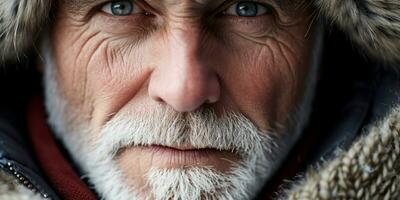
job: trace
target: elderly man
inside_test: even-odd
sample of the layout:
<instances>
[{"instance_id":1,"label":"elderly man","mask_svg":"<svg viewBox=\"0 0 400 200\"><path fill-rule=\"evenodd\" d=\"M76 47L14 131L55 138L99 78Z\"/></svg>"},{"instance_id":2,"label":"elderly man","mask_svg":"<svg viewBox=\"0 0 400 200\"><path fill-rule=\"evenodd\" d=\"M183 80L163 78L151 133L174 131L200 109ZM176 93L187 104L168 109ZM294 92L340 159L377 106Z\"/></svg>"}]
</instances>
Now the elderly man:
<instances>
[{"instance_id":1,"label":"elderly man","mask_svg":"<svg viewBox=\"0 0 400 200\"><path fill-rule=\"evenodd\" d=\"M0 135L0 199L57 199L154 200L237 199L242 200L279 198L288 199L400 199L400 159L400 117L396 105L398 101L399 79L394 69L400 62L400 3L396 0L234 0L0 0L1 62L3 66ZM283 180L293 180L289 184Z\"/></svg>"}]
</instances>

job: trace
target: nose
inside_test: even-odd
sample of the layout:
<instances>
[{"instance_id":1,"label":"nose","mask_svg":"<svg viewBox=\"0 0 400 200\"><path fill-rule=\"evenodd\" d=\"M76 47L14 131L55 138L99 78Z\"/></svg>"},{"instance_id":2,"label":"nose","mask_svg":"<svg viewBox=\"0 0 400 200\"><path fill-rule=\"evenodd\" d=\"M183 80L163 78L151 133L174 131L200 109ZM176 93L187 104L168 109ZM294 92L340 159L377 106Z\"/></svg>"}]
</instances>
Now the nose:
<instances>
[{"instance_id":1,"label":"nose","mask_svg":"<svg viewBox=\"0 0 400 200\"><path fill-rule=\"evenodd\" d=\"M175 110L179 112L189 112L197 109L204 104L209 104L216 103L220 97L220 85L217 73L213 69L208 59L202 58L202 51L205 51L201 47L198 31L178 30L171 32L167 44L162 48L158 64L155 68L151 76L149 84L149 95L154 100L168 104Z\"/></svg>"}]
</instances>

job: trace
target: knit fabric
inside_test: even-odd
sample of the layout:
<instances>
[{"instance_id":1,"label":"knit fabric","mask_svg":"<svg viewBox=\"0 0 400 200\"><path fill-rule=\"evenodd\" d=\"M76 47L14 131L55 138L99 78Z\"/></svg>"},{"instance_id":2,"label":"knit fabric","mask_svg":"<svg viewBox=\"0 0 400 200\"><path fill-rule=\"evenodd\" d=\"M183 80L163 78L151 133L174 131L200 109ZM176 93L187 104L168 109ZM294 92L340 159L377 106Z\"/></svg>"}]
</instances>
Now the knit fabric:
<instances>
[{"instance_id":1,"label":"knit fabric","mask_svg":"<svg viewBox=\"0 0 400 200\"><path fill-rule=\"evenodd\" d=\"M303 179L293 185L292 189L287 191L285 196L281 199L295 200L306 199L315 200L336 199L340 200L357 199L375 199L379 200L400 199L400 175L400 162L399 158L400 148L400 138L399 134L400 126L400 108L396 108L388 117L378 124L369 129L368 133L353 144L351 148L347 151L341 151L337 157L330 161L323 164L319 170L313 169L309 170Z\"/></svg>"}]
</instances>

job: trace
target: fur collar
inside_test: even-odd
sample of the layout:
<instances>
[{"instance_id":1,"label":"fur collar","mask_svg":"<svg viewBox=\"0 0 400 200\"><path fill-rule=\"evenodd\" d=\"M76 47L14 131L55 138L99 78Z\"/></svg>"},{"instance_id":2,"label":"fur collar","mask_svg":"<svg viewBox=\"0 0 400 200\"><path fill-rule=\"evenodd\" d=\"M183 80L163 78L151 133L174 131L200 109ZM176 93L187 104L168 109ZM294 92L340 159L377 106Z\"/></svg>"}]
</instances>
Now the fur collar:
<instances>
[{"instance_id":1,"label":"fur collar","mask_svg":"<svg viewBox=\"0 0 400 200\"><path fill-rule=\"evenodd\" d=\"M318 14L330 22L326 24L335 24L341 29L347 33L360 50L365 52L368 56L386 64L400 64L400 0L303 0L306 4L313 5L317 10ZM34 45L34 41L40 36L41 30L49 20L50 11L54 0L1 0L0 5L0 47L3 51L0 52L0 60L2 63L19 60L27 50L31 49Z\"/></svg>"},{"instance_id":2,"label":"fur collar","mask_svg":"<svg viewBox=\"0 0 400 200\"><path fill-rule=\"evenodd\" d=\"M0 171L0 199L5 200L44 200L39 194L35 194L30 190L26 188L22 185L17 182L13 177L5 173Z\"/></svg>"}]
</instances>

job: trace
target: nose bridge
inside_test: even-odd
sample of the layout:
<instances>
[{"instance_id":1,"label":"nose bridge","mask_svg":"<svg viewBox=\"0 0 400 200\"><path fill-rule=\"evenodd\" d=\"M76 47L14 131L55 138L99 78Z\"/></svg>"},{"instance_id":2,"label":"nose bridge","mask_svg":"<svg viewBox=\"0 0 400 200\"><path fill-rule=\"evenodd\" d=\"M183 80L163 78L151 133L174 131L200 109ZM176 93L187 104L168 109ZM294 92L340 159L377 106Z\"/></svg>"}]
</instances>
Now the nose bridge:
<instances>
[{"instance_id":1,"label":"nose bridge","mask_svg":"<svg viewBox=\"0 0 400 200\"><path fill-rule=\"evenodd\" d=\"M169 32L168 47L169 48L168 55L168 67L165 67L166 70L171 71L176 70L177 74L181 74L182 79L179 80L189 81L191 76L199 76L196 78L199 78L204 75L205 75L206 71L211 70L204 62L201 58L201 52L202 50L200 41L201 37L200 30L196 24L189 22L184 23L170 24Z\"/></svg>"},{"instance_id":2,"label":"nose bridge","mask_svg":"<svg viewBox=\"0 0 400 200\"><path fill-rule=\"evenodd\" d=\"M171 39L169 45L173 48L178 48L183 51L187 54L194 53L199 53L201 50L201 37L202 37L200 25L196 24L196 22L190 21L186 22L173 24L170 24L170 35Z\"/></svg>"},{"instance_id":3,"label":"nose bridge","mask_svg":"<svg viewBox=\"0 0 400 200\"><path fill-rule=\"evenodd\" d=\"M172 31L170 43L169 59L169 63L165 70L169 71L166 73L172 73L173 78L172 80L176 85L175 92L178 93L180 92L185 94L187 97L195 95L190 93L195 93L203 92L204 89L199 87L204 87L210 69L204 64L200 58L199 35L195 30L191 29L183 29L177 28Z\"/></svg>"},{"instance_id":4,"label":"nose bridge","mask_svg":"<svg viewBox=\"0 0 400 200\"><path fill-rule=\"evenodd\" d=\"M217 75L210 64L205 60L201 56L203 50L201 42L201 31L198 26L191 24L186 26L180 25L171 26L168 32L168 39L167 52L163 55L168 57L162 59L164 62L157 67L150 81L149 89L149 93L152 98L165 103L171 106L177 111L184 112L193 111L203 104L216 102L219 99L220 91Z\"/></svg>"}]
</instances>

